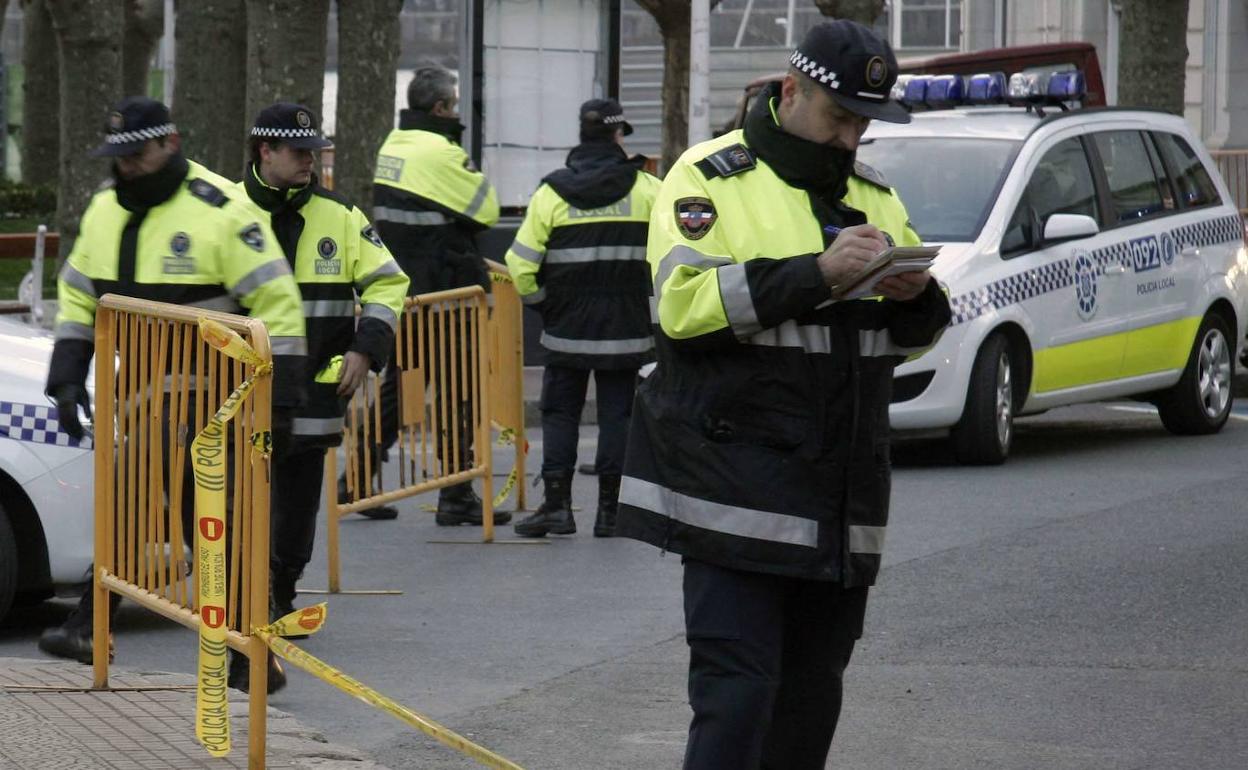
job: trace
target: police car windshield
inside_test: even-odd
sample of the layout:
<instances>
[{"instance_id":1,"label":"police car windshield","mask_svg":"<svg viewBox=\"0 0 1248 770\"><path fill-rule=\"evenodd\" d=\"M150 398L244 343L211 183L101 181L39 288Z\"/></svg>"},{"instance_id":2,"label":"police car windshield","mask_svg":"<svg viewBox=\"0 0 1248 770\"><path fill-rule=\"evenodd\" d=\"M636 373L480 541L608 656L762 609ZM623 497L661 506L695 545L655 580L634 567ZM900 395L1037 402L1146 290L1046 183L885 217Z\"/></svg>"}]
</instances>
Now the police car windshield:
<instances>
[{"instance_id":1,"label":"police car windshield","mask_svg":"<svg viewBox=\"0 0 1248 770\"><path fill-rule=\"evenodd\" d=\"M978 236L998 188L1021 142L998 139L939 137L880 137L864 141L858 149L856 158L880 171L897 192L907 209L913 226L925 242L971 242Z\"/></svg>"}]
</instances>

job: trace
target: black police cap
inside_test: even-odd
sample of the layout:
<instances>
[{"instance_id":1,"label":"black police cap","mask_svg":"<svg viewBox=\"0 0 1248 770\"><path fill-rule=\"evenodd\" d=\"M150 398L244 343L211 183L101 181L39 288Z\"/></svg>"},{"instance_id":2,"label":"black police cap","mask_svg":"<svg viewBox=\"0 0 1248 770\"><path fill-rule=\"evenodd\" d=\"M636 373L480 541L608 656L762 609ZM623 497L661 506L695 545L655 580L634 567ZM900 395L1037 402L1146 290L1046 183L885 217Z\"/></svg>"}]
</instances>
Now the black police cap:
<instances>
[{"instance_id":1,"label":"black police cap","mask_svg":"<svg viewBox=\"0 0 1248 770\"><path fill-rule=\"evenodd\" d=\"M910 114L900 105L889 100L890 93L898 74L897 60L890 46L866 26L846 19L819 23L810 30L790 59L792 65L827 90L842 107L861 116L896 123L910 123Z\"/></svg>"},{"instance_id":2,"label":"black police cap","mask_svg":"<svg viewBox=\"0 0 1248 770\"><path fill-rule=\"evenodd\" d=\"M144 96L131 96L114 105L108 116L105 141L91 152L91 156L124 156L139 153L148 140L170 135L176 132L176 127L172 122L168 107L162 103Z\"/></svg>"},{"instance_id":3,"label":"black police cap","mask_svg":"<svg viewBox=\"0 0 1248 770\"><path fill-rule=\"evenodd\" d=\"M583 125L604 126L622 126L624 135L627 136L633 134L633 127L625 120L623 110L619 102L614 99L592 99L583 103L580 108L580 120Z\"/></svg>"},{"instance_id":4,"label":"black police cap","mask_svg":"<svg viewBox=\"0 0 1248 770\"><path fill-rule=\"evenodd\" d=\"M251 136L274 140L298 149L320 149L332 146L332 143L321 135L315 113L303 105L291 103L279 102L263 109L258 115L250 132Z\"/></svg>"}]
</instances>

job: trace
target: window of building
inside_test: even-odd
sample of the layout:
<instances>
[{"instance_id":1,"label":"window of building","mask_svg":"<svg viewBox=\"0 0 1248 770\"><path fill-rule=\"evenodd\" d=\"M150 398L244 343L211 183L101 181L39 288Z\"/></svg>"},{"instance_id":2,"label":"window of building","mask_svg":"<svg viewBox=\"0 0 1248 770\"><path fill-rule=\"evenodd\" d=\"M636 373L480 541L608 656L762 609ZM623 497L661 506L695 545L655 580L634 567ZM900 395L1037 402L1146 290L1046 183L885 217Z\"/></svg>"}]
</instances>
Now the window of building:
<instances>
[{"instance_id":1,"label":"window of building","mask_svg":"<svg viewBox=\"0 0 1248 770\"><path fill-rule=\"evenodd\" d=\"M960 49L961 35L962 0L893 0L889 13L896 14L896 22L893 26L892 44L898 49Z\"/></svg>"}]
</instances>

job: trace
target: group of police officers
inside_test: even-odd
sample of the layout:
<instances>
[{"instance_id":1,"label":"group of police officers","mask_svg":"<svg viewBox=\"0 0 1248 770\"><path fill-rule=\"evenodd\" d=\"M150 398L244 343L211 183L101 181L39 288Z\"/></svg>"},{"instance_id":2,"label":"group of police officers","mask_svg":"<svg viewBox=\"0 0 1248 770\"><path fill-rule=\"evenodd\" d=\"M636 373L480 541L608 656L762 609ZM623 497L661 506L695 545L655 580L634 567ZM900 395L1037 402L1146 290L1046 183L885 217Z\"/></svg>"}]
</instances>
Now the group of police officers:
<instances>
[{"instance_id":1,"label":"group of police officers","mask_svg":"<svg viewBox=\"0 0 1248 770\"><path fill-rule=\"evenodd\" d=\"M686 768L822 768L840 711L841 682L879 565L888 510L888 407L892 367L931 344L950 319L946 295L925 271L882 280L875 299L839 301L846 282L886 245L919 243L897 195L877 173L855 161L854 151L871 118L906 123L909 115L888 97L898 70L891 48L863 25L837 20L816 26L793 54L788 75L759 96L742 129L689 149L660 183L621 148L632 129L614 99L592 99L579 110L580 142L536 190L505 261L523 302L540 313L547 356L541 398L544 501L514 528L524 538L576 532L571 497L580 416L591 371L597 387L599 501L593 535L632 537L682 555L692 718ZM296 583L311 556L326 449L341 442L346 400L372 371L382 374L383 428L372 467L398 436L398 376L390 355L406 295L490 283L473 235L498 221L495 190L461 149L455 78L446 69L417 70L397 126L379 150L372 218L317 182L313 152L328 146L310 109L277 103L258 114L249 139L250 164L237 185L186 159L166 106L132 96L115 107L99 154L113 158L112 183L93 197L60 278L56 341L47 387L65 431L80 436L97 298L107 292L250 315L264 321L272 338L274 455L271 613L292 612ZM39 641L49 653L90 661L90 591L76 613ZM481 500L467 482L440 491L438 525L481 524ZM458 441L460 465L471 463L471 427L460 424ZM657 355L658 365L635 395L639 368ZM231 685L246 686L245 665L231 666ZM285 682L279 666L270 661L270 691ZM394 518L393 508L366 510L373 518Z\"/></svg>"}]
</instances>

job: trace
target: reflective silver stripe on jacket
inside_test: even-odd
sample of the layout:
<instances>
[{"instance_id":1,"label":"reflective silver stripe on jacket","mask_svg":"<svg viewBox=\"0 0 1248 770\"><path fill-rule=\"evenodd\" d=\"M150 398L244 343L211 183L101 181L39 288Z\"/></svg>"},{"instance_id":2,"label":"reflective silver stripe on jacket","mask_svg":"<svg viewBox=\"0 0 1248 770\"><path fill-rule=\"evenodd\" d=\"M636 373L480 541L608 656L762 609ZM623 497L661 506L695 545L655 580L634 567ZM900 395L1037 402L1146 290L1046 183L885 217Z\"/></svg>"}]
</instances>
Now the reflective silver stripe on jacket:
<instances>
[{"instance_id":1,"label":"reflective silver stripe on jacket","mask_svg":"<svg viewBox=\"0 0 1248 770\"><path fill-rule=\"evenodd\" d=\"M376 303L368 303L363 306L361 313L361 319L366 318L373 318L384 322L394 332L397 328L398 319L394 311L389 307L385 305Z\"/></svg>"},{"instance_id":2,"label":"reflective silver stripe on jacket","mask_svg":"<svg viewBox=\"0 0 1248 770\"><path fill-rule=\"evenodd\" d=\"M746 263L735 263L718 269L717 273L721 298L727 319L735 335L740 339L744 339L762 330L754 305L747 280Z\"/></svg>"},{"instance_id":3,"label":"reflective silver stripe on jacket","mask_svg":"<svg viewBox=\"0 0 1248 770\"><path fill-rule=\"evenodd\" d=\"M483 178L474 195L464 211L464 215L471 218L475 216L484 204L490 189L490 184L487 178Z\"/></svg>"},{"instance_id":4,"label":"reflective silver stripe on jacket","mask_svg":"<svg viewBox=\"0 0 1248 770\"><path fill-rule=\"evenodd\" d=\"M276 259L257 267L237 282L231 290L232 295L239 298L244 298L260 287L272 280L291 274L289 266L285 259Z\"/></svg>"},{"instance_id":5,"label":"reflective silver stripe on jacket","mask_svg":"<svg viewBox=\"0 0 1248 770\"><path fill-rule=\"evenodd\" d=\"M651 323L656 325L659 324L658 305L658 301L655 296L651 295L648 299Z\"/></svg>"},{"instance_id":6,"label":"reflective silver stripe on jacket","mask_svg":"<svg viewBox=\"0 0 1248 770\"><path fill-rule=\"evenodd\" d=\"M188 304L194 307L222 312L238 314L242 312L242 308L233 297L226 295L222 296L200 300Z\"/></svg>"},{"instance_id":7,"label":"reflective silver stripe on jacket","mask_svg":"<svg viewBox=\"0 0 1248 770\"><path fill-rule=\"evenodd\" d=\"M394 259L388 259L370 274L356 281L355 286L355 290L362 296L370 286L378 280L387 276L398 274L402 273L402 269Z\"/></svg>"},{"instance_id":8,"label":"reflective silver stripe on jacket","mask_svg":"<svg viewBox=\"0 0 1248 770\"><path fill-rule=\"evenodd\" d=\"M561 249L551 249L546 253L545 262L551 264L587 263L597 261L644 261L646 257L646 248L642 246L607 245L601 246Z\"/></svg>"},{"instance_id":9,"label":"reflective silver stripe on jacket","mask_svg":"<svg viewBox=\"0 0 1248 770\"><path fill-rule=\"evenodd\" d=\"M520 296L522 303L528 305L532 305L537 304L545 300L546 296L546 291L545 287L539 287L535 292Z\"/></svg>"},{"instance_id":10,"label":"reflective silver stripe on jacket","mask_svg":"<svg viewBox=\"0 0 1248 770\"><path fill-rule=\"evenodd\" d=\"M307 355L306 337L278 337L276 336L271 338L270 342L271 346L271 351L274 356L281 355Z\"/></svg>"},{"instance_id":11,"label":"reflective silver stripe on jacket","mask_svg":"<svg viewBox=\"0 0 1248 770\"><path fill-rule=\"evenodd\" d=\"M849 525L849 552L878 555L882 554L885 539L886 527L879 526Z\"/></svg>"},{"instance_id":12,"label":"reflective silver stripe on jacket","mask_svg":"<svg viewBox=\"0 0 1248 770\"><path fill-rule=\"evenodd\" d=\"M306 318L345 317L353 317L355 310L355 301L351 299L338 299L330 300L323 299L319 300L306 300L302 302L303 313Z\"/></svg>"},{"instance_id":13,"label":"reflective silver stripe on jacket","mask_svg":"<svg viewBox=\"0 0 1248 770\"><path fill-rule=\"evenodd\" d=\"M679 245L674 247L661 259L655 278L654 284L656 296L660 294L662 288L677 266L682 265L704 270L733 264L733 260L723 257L715 257L706 255L687 246Z\"/></svg>"},{"instance_id":14,"label":"reflective silver stripe on jacket","mask_svg":"<svg viewBox=\"0 0 1248 770\"><path fill-rule=\"evenodd\" d=\"M859 355L873 357L884 356L907 356L927 350L929 346L905 347L897 345L892 341L890 332L886 329L878 330L859 330Z\"/></svg>"},{"instance_id":15,"label":"reflective silver stripe on jacket","mask_svg":"<svg viewBox=\"0 0 1248 770\"><path fill-rule=\"evenodd\" d=\"M56 340L84 340L93 343L95 339L94 326L70 321L61 321L56 324L54 336Z\"/></svg>"},{"instance_id":16,"label":"reflective silver stripe on jacket","mask_svg":"<svg viewBox=\"0 0 1248 770\"><path fill-rule=\"evenodd\" d=\"M818 523L813 519L716 503L670 490L652 482L626 476L622 479L619 497L620 502L672 518L685 524L724 534L804 547L815 548L818 543Z\"/></svg>"},{"instance_id":17,"label":"reflective silver stripe on jacket","mask_svg":"<svg viewBox=\"0 0 1248 770\"><path fill-rule=\"evenodd\" d=\"M807 353L831 353L831 340L829 328L819 325L800 325L790 319L777 326L755 334L743 341L747 344L780 347L800 348Z\"/></svg>"},{"instance_id":18,"label":"reflective silver stripe on jacket","mask_svg":"<svg viewBox=\"0 0 1248 770\"><path fill-rule=\"evenodd\" d=\"M93 298L98 298L97 292L94 286L93 280L84 274L77 270L70 264L66 262L63 267L59 277L63 281L68 285L88 295Z\"/></svg>"},{"instance_id":19,"label":"reflective silver stripe on jacket","mask_svg":"<svg viewBox=\"0 0 1248 770\"><path fill-rule=\"evenodd\" d=\"M554 352L577 354L619 355L644 353L652 349L654 344L653 337L621 339L595 340L578 340L555 337L543 331L540 338L541 345Z\"/></svg>"},{"instance_id":20,"label":"reflective silver stripe on jacket","mask_svg":"<svg viewBox=\"0 0 1248 770\"><path fill-rule=\"evenodd\" d=\"M382 221L406 225L425 226L431 226L444 225L450 223L449 217L439 211L414 211L382 206L376 206L373 211L373 218L376 223Z\"/></svg>"},{"instance_id":21,"label":"reflective silver stripe on jacket","mask_svg":"<svg viewBox=\"0 0 1248 770\"><path fill-rule=\"evenodd\" d=\"M327 418L319 418L297 417L292 420L292 434L297 435L319 436L336 434L342 431L345 419L341 417Z\"/></svg>"},{"instance_id":22,"label":"reflective silver stripe on jacket","mask_svg":"<svg viewBox=\"0 0 1248 770\"><path fill-rule=\"evenodd\" d=\"M510 249L511 251L521 258L527 261L539 264L543 262L544 257L544 253L523 244L518 241L514 241Z\"/></svg>"}]
</instances>

